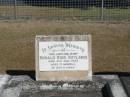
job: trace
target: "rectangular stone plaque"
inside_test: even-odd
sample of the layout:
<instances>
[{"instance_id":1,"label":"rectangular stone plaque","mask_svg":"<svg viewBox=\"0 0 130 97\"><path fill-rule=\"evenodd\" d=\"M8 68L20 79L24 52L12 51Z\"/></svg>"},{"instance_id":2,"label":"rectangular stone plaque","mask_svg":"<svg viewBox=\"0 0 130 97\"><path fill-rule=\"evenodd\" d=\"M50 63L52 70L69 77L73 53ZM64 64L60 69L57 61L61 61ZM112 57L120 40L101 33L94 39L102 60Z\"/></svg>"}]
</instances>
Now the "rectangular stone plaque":
<instances>
[{"instance_id":1,"label":"rectangular stone plaque","mask_svg":"<svg viewBox=\"0 0 130 97\"><path fill-rule=\"evenodd\" d=\"M46 36L38 35L40 36L36 36L35 44L36 56L36 80L46 80L51 81L68 80L66 81L75 80L85 80L88 78L86 77L92 76L92 72L91 51L91 36L89 35L58 35Z\"/></svg>"}]
</instances>

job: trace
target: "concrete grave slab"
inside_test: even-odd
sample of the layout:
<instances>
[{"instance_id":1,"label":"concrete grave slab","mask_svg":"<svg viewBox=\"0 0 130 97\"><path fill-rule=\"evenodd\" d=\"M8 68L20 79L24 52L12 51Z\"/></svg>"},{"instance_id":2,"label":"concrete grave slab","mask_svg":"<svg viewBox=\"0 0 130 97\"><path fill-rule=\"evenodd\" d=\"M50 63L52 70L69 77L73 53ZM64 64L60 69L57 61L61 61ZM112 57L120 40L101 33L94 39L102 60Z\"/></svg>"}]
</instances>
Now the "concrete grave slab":
<instances>
[{"instance_id":1,"label":"concrete grave slab","mask_svg":"<svg viewBox=\"0 0 130 97\"><path fill-rule=\"evenodd\" d=\"M25 76L17 76L1 75L4 77L0 77L0 82L3 82L3 79L7 81L4 82L4 86L3 84L0 84L1 87L2 85L0 97L53 97L51 96L56 97L128 97L126 93L118 76L114 75L97 75L92 77L92 80L89 80L89 78L85 81L68 81L70 82L62 81L35 81L30 78L31 77Z\"/></svg>"},{"instance_id":2,"label":"concrete grave slab","mask_svg":"<svg viewBox=\"0 0 130 97\"><path fill-rule=\"evenodd\" d=\"M121 77L121 80L128 95L128 97L130 97L130 76L124 76L126 77Z\"/></svg>"}]
</instances>

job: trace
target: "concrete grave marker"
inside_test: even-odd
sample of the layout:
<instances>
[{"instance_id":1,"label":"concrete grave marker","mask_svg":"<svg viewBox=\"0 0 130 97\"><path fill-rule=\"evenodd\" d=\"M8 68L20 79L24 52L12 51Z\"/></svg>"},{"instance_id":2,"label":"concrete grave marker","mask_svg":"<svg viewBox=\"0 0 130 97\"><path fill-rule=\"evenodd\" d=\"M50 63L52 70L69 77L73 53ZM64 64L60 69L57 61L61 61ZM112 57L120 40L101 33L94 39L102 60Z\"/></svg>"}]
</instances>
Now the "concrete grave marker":
<instances>
[{"instance_id":1,"label":"concrete grave marker","mask_svg":"<svg viewBox=\"0 0 130 97\"><path fill-rule=\"evenodd\" d=\"M85 80L88 78L86 77L92 76L92 72L91 51L91 35L56 35L46 36L38 35L40 36L36 36L35 44L36 56L36 80L40 80L55 81L64 80L68 81L77 80Z\"/></svg>"}]
</instances>

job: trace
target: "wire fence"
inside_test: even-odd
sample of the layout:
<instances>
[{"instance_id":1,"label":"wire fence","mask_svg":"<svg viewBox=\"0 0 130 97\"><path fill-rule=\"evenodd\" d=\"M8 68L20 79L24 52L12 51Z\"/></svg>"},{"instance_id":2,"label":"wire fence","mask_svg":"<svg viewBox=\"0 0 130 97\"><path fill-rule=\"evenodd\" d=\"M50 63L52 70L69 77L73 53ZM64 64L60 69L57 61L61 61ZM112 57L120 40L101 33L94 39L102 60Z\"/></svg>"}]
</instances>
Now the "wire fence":
<instances>
[{"instance_id":1,"label":"wire fence","mask_svg":"<svg viewBox=\"0 0 130 97\"><path fill-rule=\"evenodd\" d=\"M60 19L85 20L103 20L101 21L110 20L130 20L130 0L0 0L0 19Z\"/></svg>"}]
</instances>

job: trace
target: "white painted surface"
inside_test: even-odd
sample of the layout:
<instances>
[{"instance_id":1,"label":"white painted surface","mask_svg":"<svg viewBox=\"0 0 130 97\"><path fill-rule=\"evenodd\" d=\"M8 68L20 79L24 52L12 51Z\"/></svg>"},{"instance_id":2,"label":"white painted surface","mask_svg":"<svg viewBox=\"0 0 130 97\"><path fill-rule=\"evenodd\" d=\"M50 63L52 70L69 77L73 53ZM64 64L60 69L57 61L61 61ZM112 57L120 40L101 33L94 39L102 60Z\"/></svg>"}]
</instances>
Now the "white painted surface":
<instances>
[{"instance_id":1,"label":"white painted surface","mask_svg":"<svg viewBox=\"0 0 130 97\"><path fill-rule=\"evenodd\" d=\"M122 82L114 82L110 84L112 93L113 95L113 97L127 97L127 96L124 89L123 88L122 84L120 83Z\"/></svg>"},{"instance_id":2,"label":"white painted surface","mask_svg":"<svg viewBox=\"0 0 130 97\"><path fill-rule=\"evenodd\" d=\"M9 75L0 75L0 95L3 91L4 87L4 85L6 85L10 77Z\"/></svg>"},{"instance_id":3,"label":"white painted surface","mask_svg":"<svg viewBox=\"0 0 130 97\"><path fill-rule=\"evenodd\" d=\"M39 42L39 70L42 71L67 71L88 70L89 68L89 61L88 57L89 59L88 53L89 55L88 46L88 41L53 41L45 42L41 41L43 42Z\"/></svg>"}]
</instances>

